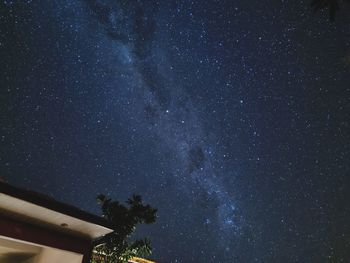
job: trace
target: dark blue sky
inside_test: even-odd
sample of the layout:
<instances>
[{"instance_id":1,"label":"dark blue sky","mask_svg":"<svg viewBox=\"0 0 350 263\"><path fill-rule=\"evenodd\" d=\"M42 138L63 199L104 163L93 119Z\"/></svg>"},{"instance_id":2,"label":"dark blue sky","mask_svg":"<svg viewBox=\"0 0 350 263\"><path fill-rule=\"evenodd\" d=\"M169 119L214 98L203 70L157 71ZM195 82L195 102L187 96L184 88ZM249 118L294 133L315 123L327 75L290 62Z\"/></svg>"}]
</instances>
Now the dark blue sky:
<instances>
[{"instance_id":1,"label":"dark blue sky","mask_svg":"<svg viewBox=\"0 0 350 263\"><path fill-rule=\"evenodd\" d=\"M154 250L153 258L162 262L282 262L341 262L350 261L350 211L349 207L350 137L349 125L350 107L350 11L348 6L339 12L334 23L328 22L327 11L313 14L307 1L188 1L84 0L34 1L1 1L0 28L1 79L0 114L0 173L9 183L42 192L95 213L99 213L95 198L100 192L118 200L125 200L133 193L141 194L145 200L157 208L159 217L155 225L140 228L139 234L151 237Z\"/></svg>"}]
</instances>

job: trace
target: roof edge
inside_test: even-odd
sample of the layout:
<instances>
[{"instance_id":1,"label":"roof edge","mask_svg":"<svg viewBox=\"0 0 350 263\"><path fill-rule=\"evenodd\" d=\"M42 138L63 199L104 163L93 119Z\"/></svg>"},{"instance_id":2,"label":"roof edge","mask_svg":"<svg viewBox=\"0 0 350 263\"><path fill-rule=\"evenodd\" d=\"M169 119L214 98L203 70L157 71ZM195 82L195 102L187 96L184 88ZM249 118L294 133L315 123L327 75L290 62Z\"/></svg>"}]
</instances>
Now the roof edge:
<instances>
[{"instance_id":1,"label":"roof edge","mask_svg":"<svg viewBox=\"0 0 350 263\"><path fill-rule=\"evenodd\" d=\"M16 187L6 183L0 181L0 193L2 193L18 199L20 199L28 202L48 209L69 216L85 221L90 223L108 228L113 231L112 224L105 219L96 215L90 213L80 209L72 205L67 204L56 200L51 197L37 192Z\"/></svg>"}]
</instances>

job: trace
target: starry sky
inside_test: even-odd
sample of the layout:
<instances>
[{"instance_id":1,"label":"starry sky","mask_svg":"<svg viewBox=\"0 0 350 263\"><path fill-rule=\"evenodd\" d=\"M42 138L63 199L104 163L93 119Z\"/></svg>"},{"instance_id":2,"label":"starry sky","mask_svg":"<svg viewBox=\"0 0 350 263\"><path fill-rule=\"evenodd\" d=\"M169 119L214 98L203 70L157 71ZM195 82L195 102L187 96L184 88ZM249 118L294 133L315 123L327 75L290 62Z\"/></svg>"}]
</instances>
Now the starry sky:
<instances>
[{"instance_id":1,"label":"starry sky","mask_svg":"<svg viewBox=\"0 0 350 263\"><path fill-rule=\"evenodd\" d=\"M0 100L0 176L12 184L44 193L93 213L100 213L95 198L100 192L118 200L126 200L133 192L142 195L143 199L158 209L157 224L140 228L135 235L150 236L154 248L153 259L166 262L349 262L350 258L350 117L350 6L343 6L333 23L329 21L327 10L313 14L308 1L279 0L142 1L138 0L1 0L0 27L1 83Z\"/></svg>"}]
</instances>

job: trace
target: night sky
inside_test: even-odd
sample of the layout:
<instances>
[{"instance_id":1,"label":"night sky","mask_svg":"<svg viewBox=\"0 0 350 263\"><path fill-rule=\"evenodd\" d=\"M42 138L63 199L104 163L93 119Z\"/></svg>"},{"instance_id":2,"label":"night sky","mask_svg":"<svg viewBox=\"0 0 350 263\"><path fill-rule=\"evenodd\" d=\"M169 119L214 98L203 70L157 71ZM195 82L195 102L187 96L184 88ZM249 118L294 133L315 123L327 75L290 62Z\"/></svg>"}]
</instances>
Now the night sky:
<instances>
[{"instance_id":1,"label":"night sky","mask_svg":"<svg viewBox=\"0 0 350 263\"><path fill-rule=\"evenodd\" d=\"M137 235L150 237L154 248L152 258L161 262L350 262L350 7L343 7L333 23L329 21L327 10L313 14L308 1L274 0L143 1L139 0L43 0L21 1L1 0L0 27L0 126L0 176L12 184L41 192L96 214L100 212L95 198L100 192L122 202L135 192L158 210L157 224L139 228Z\"/></svg>"}]
</instances>

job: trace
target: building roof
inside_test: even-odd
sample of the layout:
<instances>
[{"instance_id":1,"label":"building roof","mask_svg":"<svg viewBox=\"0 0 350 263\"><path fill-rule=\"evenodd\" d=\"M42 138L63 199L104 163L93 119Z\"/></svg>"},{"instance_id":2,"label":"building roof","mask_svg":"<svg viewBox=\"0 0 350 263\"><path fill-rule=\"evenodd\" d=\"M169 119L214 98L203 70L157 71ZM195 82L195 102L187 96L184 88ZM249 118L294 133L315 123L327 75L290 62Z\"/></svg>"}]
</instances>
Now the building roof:
<instances>
[{"instance_id":1,"label":"building roof","mask_svg":"<svg viewBox=\"0 0 350 263\"><path fill-rule=\"evenodd\" d=\"M14 218L18 220L42 226L59 231L59 232L68 233L78 236L88 238L93 240L112 232L113 230L110 223L103 218L84 211L78 208L58 201L48 196L31 191L12 186L6 183L0 182L0 213Z\"/></svg>"}]
</instances>

